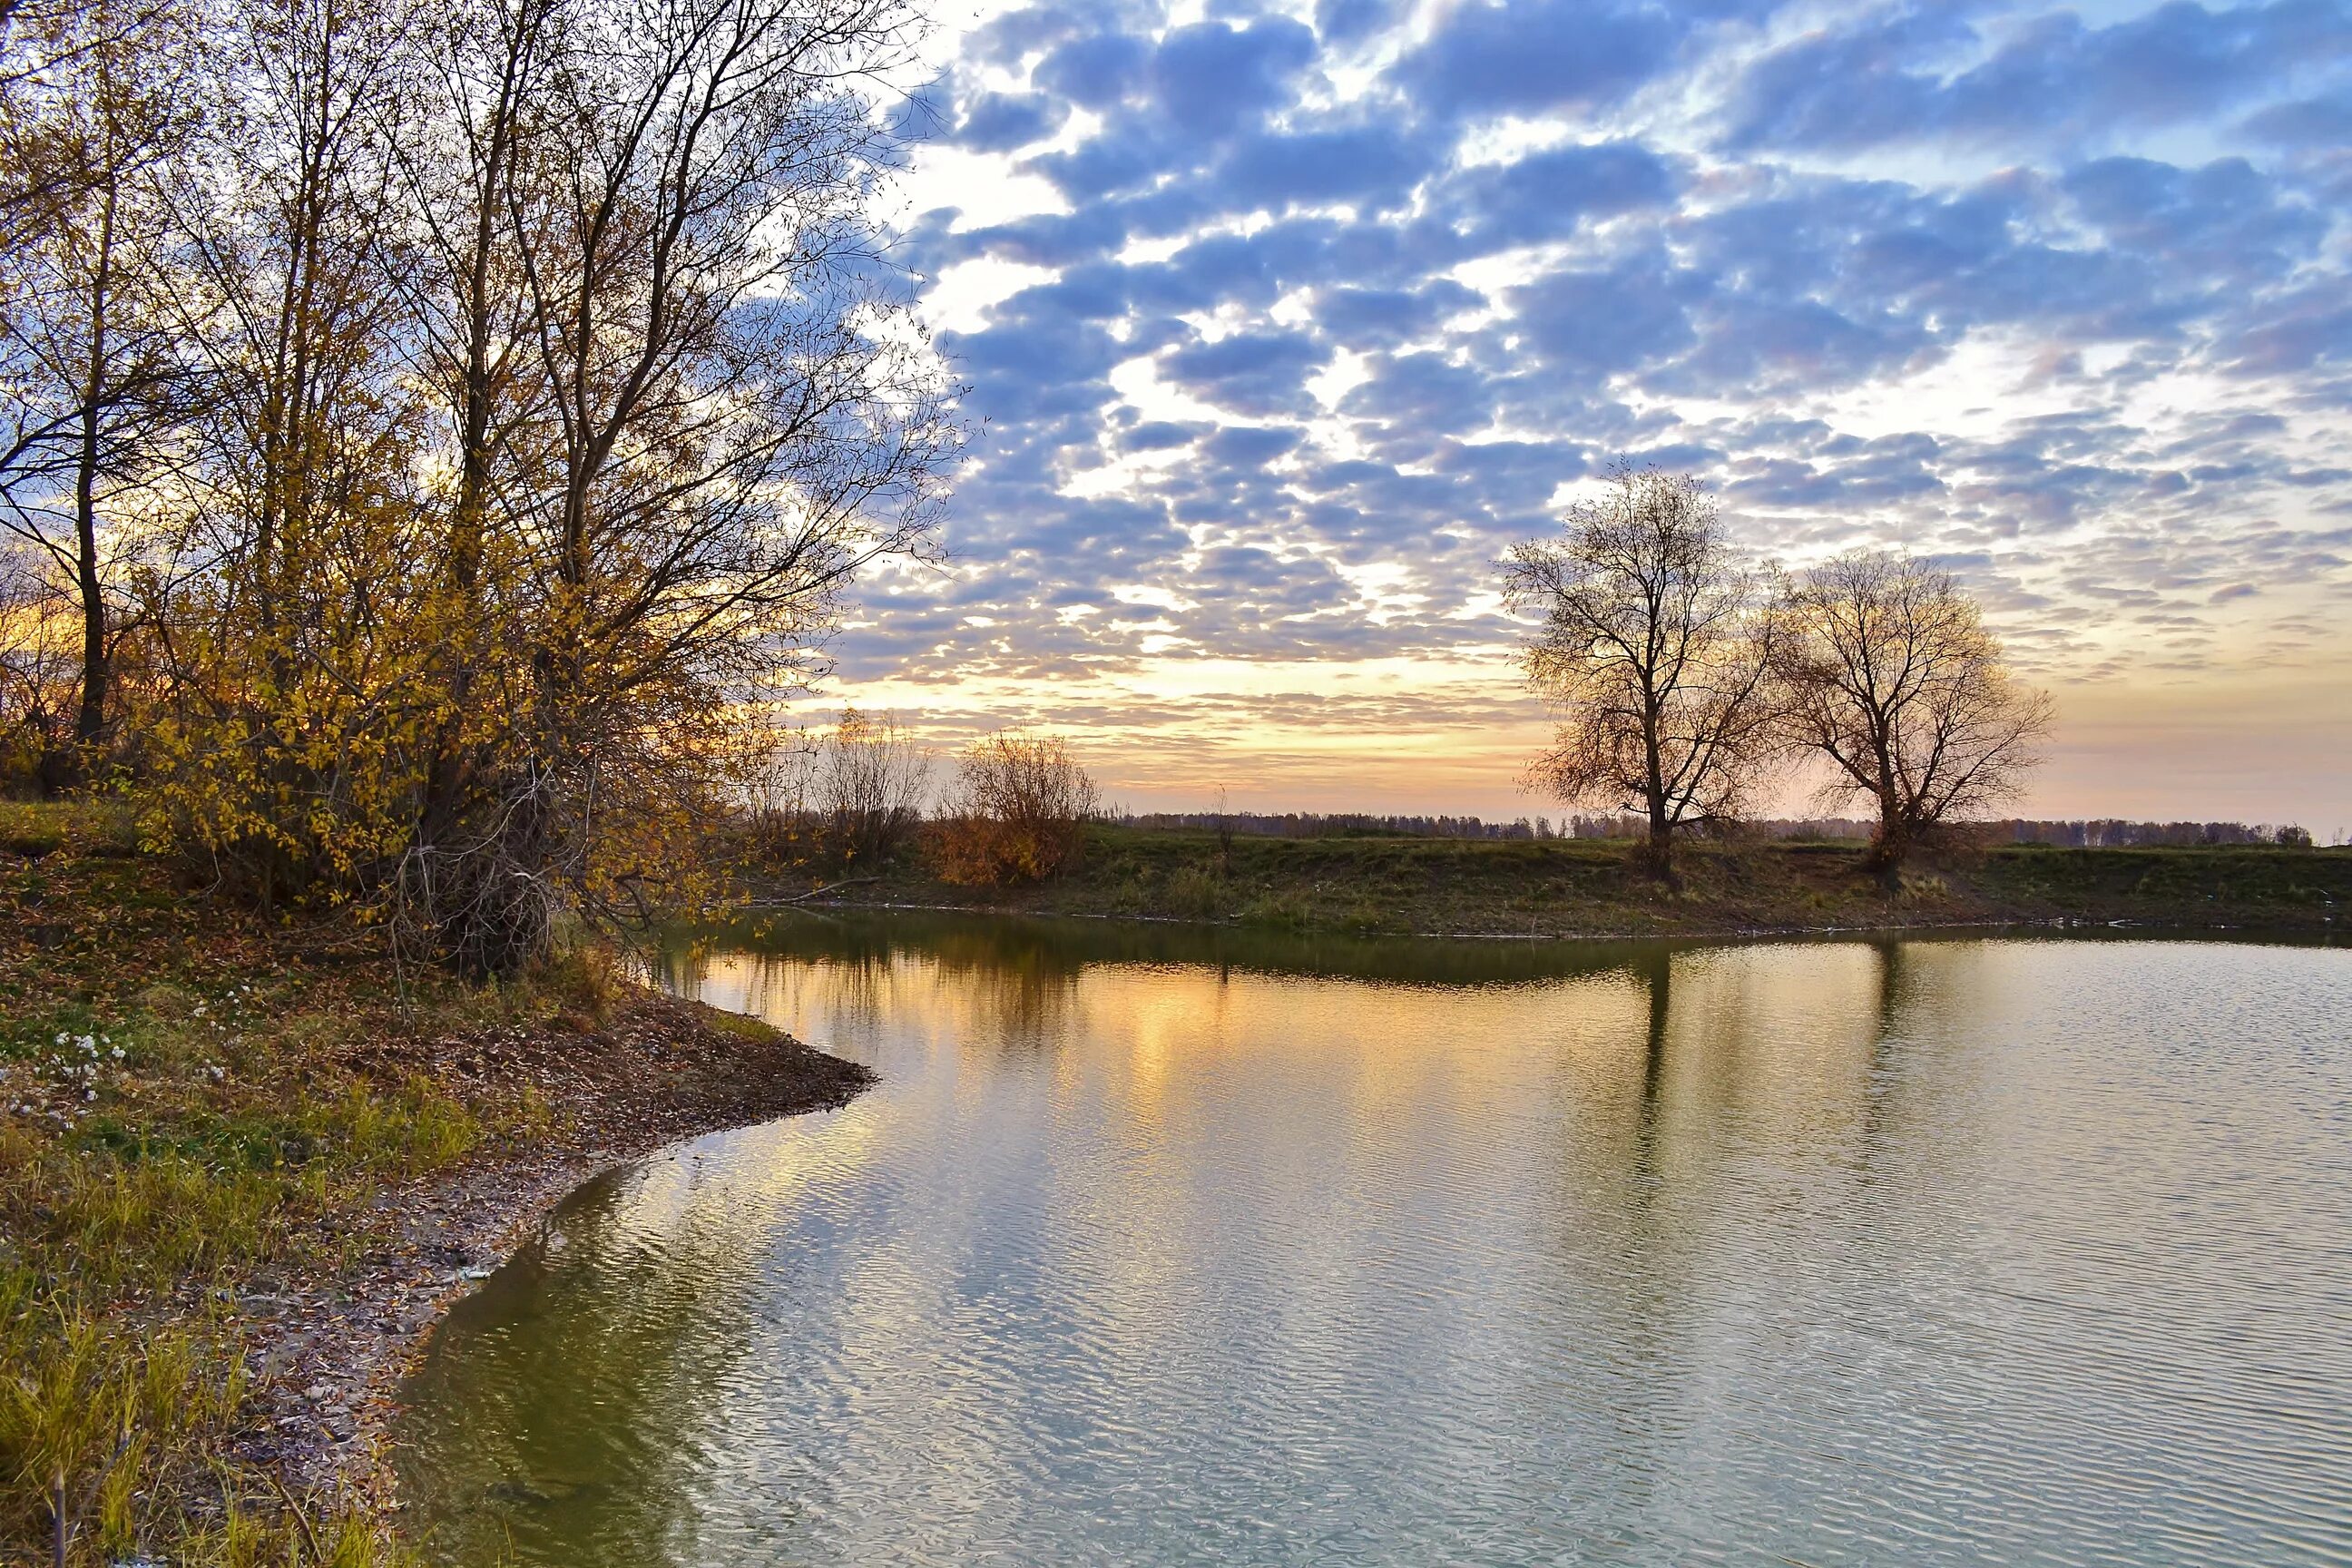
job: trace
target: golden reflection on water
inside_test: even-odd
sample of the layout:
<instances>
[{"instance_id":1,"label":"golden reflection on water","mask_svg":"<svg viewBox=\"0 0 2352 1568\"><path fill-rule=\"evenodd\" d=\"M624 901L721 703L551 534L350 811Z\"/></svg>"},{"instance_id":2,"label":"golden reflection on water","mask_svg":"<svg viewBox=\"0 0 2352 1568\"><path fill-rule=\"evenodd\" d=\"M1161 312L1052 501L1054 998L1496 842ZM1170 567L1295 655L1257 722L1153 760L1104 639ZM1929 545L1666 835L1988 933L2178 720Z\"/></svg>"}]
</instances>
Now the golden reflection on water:
<instances>
[{"instance_id":1,"label":"golden reflection on water","mask_svg":"<svg viewBox=\"0 0 2352 1568\"><path fill-rule=\"evenodd\" d=\"M588 1193L453 1321L418 1380L404 1467L452 1563L509 1538L522 1563L1254 1561L1680 1562L1715 1554L1819 1562L2335 1562L2313 1543L2352 1530L2342 1461L2352 1456L2352 1351L2324 1325L2352 1298L2352 1078L2339 1021L2352 998L2341 953L1972 942L1732 946L1385 944L945 921L803 925L772 943L675 953L667 983L877 1067L881 1084L847 1109L698 1141Z\"/></svg>"}]
</instances>

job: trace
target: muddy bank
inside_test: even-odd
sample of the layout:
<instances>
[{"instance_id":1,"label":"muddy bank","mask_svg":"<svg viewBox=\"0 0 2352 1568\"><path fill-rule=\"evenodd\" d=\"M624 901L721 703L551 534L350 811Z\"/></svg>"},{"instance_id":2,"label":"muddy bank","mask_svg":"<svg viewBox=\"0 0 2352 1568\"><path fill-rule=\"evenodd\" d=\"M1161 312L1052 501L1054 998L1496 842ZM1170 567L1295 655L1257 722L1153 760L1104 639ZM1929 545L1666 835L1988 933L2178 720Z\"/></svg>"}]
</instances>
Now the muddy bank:
<instances>
[{"instance_id":1,"label":"muddy bank","mask_svg":"<svg viewBox=\"0 0 2352 1568\"><path fill-rule=\"evenodd\" d=\"M421 1073L469 1099L523 1106L544 1131L496 1142L454 1170L384 1191L373 1205L382 1224L364 1226L341 1271L257 1277L234 1307L246 1322L257 1420L237 1442L239 1457L278 1472L296 1489L372 1511L395 1508L384 1433L400 1382L446 1307L495 1268L562 1197L594 1174L693 1136L845 1104L873 1080L869 1069L825 1054L757 1022L647 991L618 999L606 1023L590 1032L518 1026L437 1039L392 1039L354 1047L346 1065L364 1076L395 1082Z\"/></svg>"}]
</instances>

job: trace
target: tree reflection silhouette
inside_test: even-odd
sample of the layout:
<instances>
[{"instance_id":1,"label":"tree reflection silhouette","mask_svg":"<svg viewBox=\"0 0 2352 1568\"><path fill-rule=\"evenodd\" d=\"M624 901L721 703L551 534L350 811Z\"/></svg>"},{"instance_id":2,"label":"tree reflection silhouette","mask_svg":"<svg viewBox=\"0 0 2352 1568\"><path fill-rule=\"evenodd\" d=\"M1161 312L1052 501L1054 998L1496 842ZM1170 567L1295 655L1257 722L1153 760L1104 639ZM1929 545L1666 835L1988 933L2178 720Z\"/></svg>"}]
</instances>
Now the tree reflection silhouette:
<instances>
[{"instance_id":1,"label":"tree reflection silhouette","mask_svg":"<svg viewBox=\"0 0 2352 1568\"><path fill-rule=\"evenodd\" d=\"M661 1227L650 1245L633 1236L629 1210L648 1183L682 1180L675 1165L660 1164L602 1176L569 1198L504 1268L448 1313L409 1385L394 1435L404 1496L426 1505L411 1528L445 1561L541 1560L592 1545L597 1562L693 1561L699 1444L751 1349L752 1249L716 1215L696 1211L696 1223ZM480 1389L499 1391L486 1409Z\"/></svg>"}]
</instances>

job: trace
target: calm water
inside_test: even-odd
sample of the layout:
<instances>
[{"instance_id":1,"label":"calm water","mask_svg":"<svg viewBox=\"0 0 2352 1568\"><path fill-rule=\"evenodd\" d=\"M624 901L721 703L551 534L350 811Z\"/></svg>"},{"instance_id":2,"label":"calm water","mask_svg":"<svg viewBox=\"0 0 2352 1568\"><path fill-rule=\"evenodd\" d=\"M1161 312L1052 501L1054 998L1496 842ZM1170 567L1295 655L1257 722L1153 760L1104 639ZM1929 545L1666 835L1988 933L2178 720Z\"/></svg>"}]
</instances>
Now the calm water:
<instances>
[{"instance_id":1,"label":"calm water","mask_svg":"<svg viewBox=\"0 0 2352 1568\"><path fill-rule=\"evenodd\" d=\"M673 984L878 1067L884 1083L846 1110L705 1139L588 1188L449 1321L413 1386L403 1455L407 1496L448 1562L543 1564L1653 1563L2352 1563L2352 952L2205 943L1958 941L1714 947L1310 943L1183 931L806 919L765 946L677 961Z\"/></svg>"}]
</instances>

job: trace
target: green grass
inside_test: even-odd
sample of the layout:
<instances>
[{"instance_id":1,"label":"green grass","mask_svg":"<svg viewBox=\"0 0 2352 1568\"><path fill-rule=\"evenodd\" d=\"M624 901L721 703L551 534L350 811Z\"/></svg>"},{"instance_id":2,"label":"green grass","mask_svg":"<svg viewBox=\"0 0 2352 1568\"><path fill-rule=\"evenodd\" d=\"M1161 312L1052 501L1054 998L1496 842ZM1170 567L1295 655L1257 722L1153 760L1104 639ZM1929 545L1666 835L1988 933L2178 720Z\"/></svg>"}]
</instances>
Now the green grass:
<instances>
[{"instance_id":1,"label":"green grass","mask_svg":"<svg viewBox=\"0 0 2352 1568\"><path fill-rule=\"evenodd\" d=\"M347 1064L354 1047L600 1009L602 979L581 964L500 992L416 982L399 988L371 946L344 930L278 925L206 904L134 849L121 814L100 806L0 805L0 1562L55 1563L81 1565L156 1557L176 1565L335 1564L353 1568L406 1561L373 1520L296 1500L275 1473L240 1458L235 1442L255 1418L235 1300L260 1283L331 1276L372 1244L383 1184L449 1167L489 1138L536 1131L533 1103L467 1103L420 1078L389 1082Z\"/></svg>"},{"instance_id":2,"label":"green grass","mask_svg":"<svg viewBox=\"0 0 2352 1568\"><path fill-rule=\"evenodd\" d=\"M1013 909L1032 912L1236 921L1289 930L1552 934L1665 934L2071 919L2192 926L2257 925L2325 930L2336 909L2352 902L2352 851L2254 848L2074 850L2017 845L1918 861L1894 893L1862 868L1858 844L1688 842L1677 850L1678 883L1668 887L1643 874L1628 844L1583 840L1463 840L1364 836L1301 839L1237 836L1227 850L1211 832L1095 826L1080 868L1037 888L974 890L938 883L912 856L877 884L849 892L850 900Z\"/></svg>"}]
</instances>

